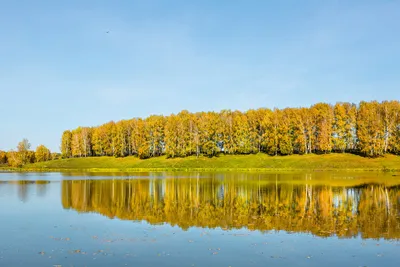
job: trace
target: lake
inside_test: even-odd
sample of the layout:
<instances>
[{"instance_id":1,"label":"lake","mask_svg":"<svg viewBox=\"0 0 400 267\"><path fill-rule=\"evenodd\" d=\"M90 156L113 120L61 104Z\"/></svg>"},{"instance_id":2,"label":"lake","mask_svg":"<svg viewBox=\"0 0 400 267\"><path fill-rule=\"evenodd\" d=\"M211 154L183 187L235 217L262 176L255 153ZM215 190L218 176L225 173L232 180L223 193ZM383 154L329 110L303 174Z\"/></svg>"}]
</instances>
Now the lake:
<instances>
[{"instance_id":1,"label":"lake","mask_svg":"<svg viewBox=\"0 0 400 267\"><path fill-rule=\"evenodd\" d=\"M369 173L311 172L303 173L261 174L255 173L138 173L134 174L28 173L0 173L0 266L217 266L233 267L246 266L386 266L400 266L400 177L382 173Z\"/></svg>"}]
</instances>

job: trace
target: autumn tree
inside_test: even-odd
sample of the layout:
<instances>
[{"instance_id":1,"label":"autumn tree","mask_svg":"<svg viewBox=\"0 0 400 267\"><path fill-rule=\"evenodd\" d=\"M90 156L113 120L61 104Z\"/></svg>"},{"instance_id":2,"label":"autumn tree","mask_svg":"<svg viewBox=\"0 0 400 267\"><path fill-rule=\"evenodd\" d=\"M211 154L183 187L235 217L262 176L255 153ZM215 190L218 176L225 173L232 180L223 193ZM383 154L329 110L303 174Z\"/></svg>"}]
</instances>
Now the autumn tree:
<instances>
[{"instance_id":1,"label":"autumn tree","mask_svg":"<svg viewBox=\"0 0 400 267\"><path fill-rule=\"evenodd\" d=\"M92 128L87 127L83 127L81 133L81 146L82 154L84 157L91 156L92 154L92 144L91 146L92 140L91 142L92 136Z\"/></svg>"},{"instance_id":2,"label":"autumn tree","mask_svg":"<svg viewBox=\"0 0 400 267\"><path fill-rule=\"evenodd\" d=\"M264 117L268 116L270 111L269 109L259 108L261 109L247 111L246 114L250 130L249 137L250 137L251 147L252 152L254 153L263 151L264 147L263 148L264 140L264 135L266 131L266 128L263 122Z\"/></svg>"},{"instance_id":3,"label":"autumn tree","mask_svg":"<svg viewBox=\"0 0 400 267\"><path fill-rule=\"evenodd\" d=\"M278 133L279 153L282 155L289 155L293 154L293 138L294 140L293 130L292 115L291 117L292 110L290 109L285 109L277 113L279 119L278 128Z\"/></svg>"},{"instance_id":4,"label":"autumn tree","mask_svg":"<svg viewBox=\"0 0 400 267\"><path fill-rule=\"evenodd\" d=\"M149 155L150 157L154 157L162 155L164 148L164 138L165 120L164 116L162 116L152 115L146 119L146 129L148 133L149 151ZM185 134L189 131L187 130L183 133ZM187 144L183 147L185 148L188 147Z\"/></svg>"},{"instance_id":5,"label":"autumn tree","mask_svg":"<svg viewBox=\"0 0 400 267\"><path fill-rule=\"evenodd\" d=\"M7 152L7 157L8 165L12 167L21 167L25 164L22 161L22 159L20 153L16 151L12 150L11 150Z\"/></svg>"},{"instance_id":6,"label":"autumn tree","mask_svg":"<svg viewBox=\"0 0 400 267\"><path fill-rule=\"evenodd\" d=\"M281 114L281 111L278 109L274 109L270 114L270 115L265 117L263 121L264 127L266 128L266 132L264 136L265 142L266 153L270 155L278 155L279 149L279 126Z\"/></svg>"},{"instance_id":7,"label":"autumn tree","mask_svg":"<svg viewBox=\"0 0 400 267\"><path fill-rule=\"evenodd\" d=\"M372 157L378 156L383 154L385 150L385 125L383 120L382 115L380 104L376 101L370 102L361 102L359 108L357 116L357 134L359 142L359 146L360 152L367 156Z\"/></svg>"},{"instance_id":8,"label":"autumn tree","mask_svg":"<svg viewBox=\"0 0 400 267\"><path fill-rule=\"evenodd\" d=\"M70 158L72 155L71 142L72 144L72 135L71 131L67 130L63 132L61 140L61 150L62 158Z\"/></svg>"},{"instance_id":9,"label":"autumn tree","mask_svg":"<svg viewBox=\"0 0 400 267\"><path fill-rule=\"evenodd\" d=\"M239 111L235 111L233 114L233 134L234 148L234 152L237 154L248 154L252 152L253 152L252 148L251 130L249 125L248 120L246 115Z\"/></svg>"},{"instance_id":10,"label":"autumn tree","mask_svg":"<svg viewBox=\"0 0 400 267\"><path fill-rule=\"evenodd\" d=\"M35 152L29 150L31 145L30 144L28 140L29 139L23 139L22 141L18 143L17 150L18 151L11 150L6 154L8 165L14 167L21 167L26 164L35 162Z\"/></svg>"},{"instance_id":11,"label":"autumn tree","mask_svg":"<svg viewBox=\"0 0 400 267\"><path fill-rule=\"evenodd\" d=\"M27 160L25 164L30 163L32 163L36 162L36 156L35 151L31 151L30 149L27 153Z\"/></svg>"},{"instance_id":12,"label":"autumn tree","mask_svg":"<svg viewBox=\"0 0 400 267\"><path fill-rule=\"evenodd\" d=\"M214 156L221 151L221 146L219 146L222 142L221 126L221 122L220 118L217 113L213 112L203 112L198 114L199 118L198 123L199 121L199 129L200 129L199 133L201 152L205 155L209 157Z\"/></svg>"},{"instance_id":13,"label":"autumn tree","mask_svg":"<svg viewBox=\"0 0 400 267\"><path fill-rule=\"evenodd\" d=\"M150 139L148 130L147 129L146 121L142 119L138 119L133 122L133 129L132 138L131 140L133 149L138 157L141 159L149 158L150 156L150 144L149 139Z\"/></svg>"},{"instance_id":14,"label":"autumn tree","mask_svg":"<svg viewBox=\"0 0 400 267\"><path fill-rule=\"evenodd\" d=\"M36 162L40 162L47 161L52 159L51 157L51 153L49 149L43 145L39 145L36 149L35 155L36 161Z\"/></svg>"},{"instance_id":15,"label":"autumn tree","mask_svg":"<svg viewBox=\"0 0 400 267\"><path fill-rule=\"evenodd\" d=\"M128 121L128 126L129 138L129 142L128 146L129 146L128 150L130 150L129 156L130 155L138 155L139 141L137 137L138 131L138 119L132 119Z\"/></svg>"},{"instance_id":16,"label":"autumn tree","mask_svg":"<svg viewBox=\"0 0 400 267\"><path fill-rule=\"evenodd\" d=\"M221 134L221 139L222 151L226 154L234 154L236 151L234 139L234 123L233 112L230 110L222 110L219 115L221 122L221 126L220 130Z\"/></svg>"},{"instance_id":17,"label":"autumn tree","mask_svg":"<svg viewBox=\"0 0 400 267\"><path fill-rule=\"evenodd\" d=\"M393 129L392 127L391 137L389 140L389 146L390 152L396 154L400 154L400 111L399 102L396 101L395 105L397 111L395 111L392 119L394 122Z\"/></svg>"},{"instance_id":18,"label":"autumn tree","mask_svg":"<svg viewBox=\"0 0 400 267\"><path fill-rule=\"evenodd\" d=\"M310 122L308 111L306 108L297 108L295 109L291 109L291 119L293 126L292 125L293 137L293 149L295 153L300 154L304 154L311 153L311 139L312 135L310 134L309 125L309 120Z\"/></svg>"},{"instance_id":19,"label":"autumn tree","mask_svg":"<svg viewBox=\"0 0 400 267\"><path fill-rule=\"evenodd\" d=\"M332 108L329 104L323 103L319 103L311 107L311 110L315 127L314 134L315 140L315 144L314 151L321 153L327 153L331 152L333 143L332 142L332 134L333 112Z\"/></svg>"},{"instance_id":20,"label":"autumn tree","mask_svg":"<svg viewBox=\"0 0 400 267\"><path fill-rule=\"evenodd\" d=\"M199 133L197 119L196 115L192 114L185 110L175 115L173 114L165 119L165 137L163 140L163 144L165 147L165 152L168 157L182 157L200 153L200 146Z\"/></svg>"},{"instance_id":21,"label":"autumn tree","mask_svg":"<svg viewBox=\"0 0 400 267\"><path fill-rule=\"evenodd\" d=\"M91 128L90 133L90 145L88 148L94 156L117 156L118 152L118 148L116 146L117 140L115 123L113 121L106 123L95 128Z\"/></svg>"},{"instance_id":22,"label":"autumn tree","mask_svg":"<svg viewBox=\"0 0 400 267\"><path fill-rule=\"evenodd\" d=\"M18 143L17 150L22 164L25 164L31 161L31 156L29 152L31 145L28 140L29 139L24 138L21 142Z\"/></svg>"},{"instance_id":23,"label":"autumn tree","mask_svg":"<svg viewBox=\"0 0 400 267\"><path fill-rule=\"evenodd\" d=\"M356 116L357 110L355 104L345 103L337 103L334 107L333 133L333 147L335 151L345 152L346 151L353 151L356 147Z\"/></svg>"},{"instance_id":24,"label":"autumn tree","mask_svg":"<svg viewBox=\"0 0 400 267\"><path fill-rule=\"evenodd\" d=\"M383 101L380 106L383 126L383 139L384 153L387 153L389 151L396 151L397 147L398 147L398 143L396 139L396 135L398 134L399 128L400 107L400 103L397 101Z\"/></svg>"},{"instance_id":25,"label":"autumn tree","mask_svg":"<svg viewBox=\"0 0 400 267\"><path fill-rule=\"evenodd\" d=\"M101 125L101 126L94 128L92 135L92 147L93 155L98 156L105 156L106 154L105 150L108 143L107 139L107 135L106 130L104 125Z\"/></svg>"},{"instance_id":26,"label":"autumn tree","mask_svg":"<svg viewBox=\"0 0 400 267\"><path fill-rule=\"evenodd\" d=\"M184 144L184 129L183 124L179 117L177 115L171 114L166 121L165 130L165 151L167 156L172 158L185 156L184 150L180 148L182 148Z\"/></svg>"},{"instance_id":27,"label":"autumn tree","mask_svg":"<svg viewBox=\"0 0 400 267\"><path fill-rule=\"evenodd\" d=\"M77 127L79 128L75 129L71 132L72 136L71 145L71 152L73 157L81 157L83 156L83 152L82 145L83 147L82 136L82 129L81 127Z\"/></svg>"},{"instance_id":28,"label":"autumn tree","mask_svg":"<svg viewBox=\"0 0 400 267\"><path fill-rule=\"evenodd\" d=\"M0 164L6 164L7 162L7 153L5 151L1 151L0 149Z\"/></svg>"}]
</instances>

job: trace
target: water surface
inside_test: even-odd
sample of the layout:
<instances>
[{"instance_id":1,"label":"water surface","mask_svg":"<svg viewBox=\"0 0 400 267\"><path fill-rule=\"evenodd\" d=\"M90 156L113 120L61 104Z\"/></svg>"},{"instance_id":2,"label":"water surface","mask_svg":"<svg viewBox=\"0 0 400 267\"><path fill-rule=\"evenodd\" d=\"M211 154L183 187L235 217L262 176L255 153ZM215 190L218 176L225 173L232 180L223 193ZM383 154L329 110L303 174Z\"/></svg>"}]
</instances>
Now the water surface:
<instances>
[{"instance_id":1,"label":"water surface","mask_svg":"<svg viewBox=\"0 0 400 267\"><path fill-rule=\"evenodd\" d=\"M389 174L365 173L297 173L293 174L193 173L81 174L68 173L34 174L0 173L0 266L234 266L398 266L400 246L400 178Z\"/></svg>"}]
</instances>

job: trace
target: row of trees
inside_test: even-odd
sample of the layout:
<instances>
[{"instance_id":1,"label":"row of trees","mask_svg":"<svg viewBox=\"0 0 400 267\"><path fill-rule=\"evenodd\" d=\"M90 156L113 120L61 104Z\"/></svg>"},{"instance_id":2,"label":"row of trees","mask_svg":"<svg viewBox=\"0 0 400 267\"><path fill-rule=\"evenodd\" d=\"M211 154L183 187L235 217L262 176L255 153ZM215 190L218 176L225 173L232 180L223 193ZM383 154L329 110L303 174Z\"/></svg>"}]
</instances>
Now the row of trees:
<instances>
[{"instance_id":1,"label":"row of trees","mask_svg":"<svg viewBox=\"0 0 400 267\"><path fill-rule=\"evenodd\" d=\"M182 157L201 154L209 156L213 156L221 152L227 154L246 154L263 152L272 155L281 155L319 153L342 152L360 153L366 156L373 157L387 153L400 154L400 101L387 101L381 102L373 101L371 102L362 102L358 105L349 103L338 103L334 105L319 103L307 108L298 108L272 109L262 108L245 112L225 110L218 112L207 112L191 113L187 111L183 111L176 115L165 116L153 115L145 119L137 118L115 122L112 121L97 127L79 127L71 131L64 131L61 142L61 150L63 158L97 156L111 156L122 157L132 155L136 155L140 158L156 157L164 154L170 157Z\"/></svg>"},{"instance_id":2,"label":"row of trees","mask_svg":"<svg viewBox=\"0 0 400 267\"><path fill-rule=\"evenodd\" d=\"M31 145L27 139L23 139L22 141L18 143L17 150L13 150L6 152L0 150L0 165L5 165L6 164L10 166L16 167L20 167L28 163L40 162L55 159L59 156L57 153L51 153L49 149L43 145L38 146L35 151L30 150Z\"/></svg>"}]
</instances>

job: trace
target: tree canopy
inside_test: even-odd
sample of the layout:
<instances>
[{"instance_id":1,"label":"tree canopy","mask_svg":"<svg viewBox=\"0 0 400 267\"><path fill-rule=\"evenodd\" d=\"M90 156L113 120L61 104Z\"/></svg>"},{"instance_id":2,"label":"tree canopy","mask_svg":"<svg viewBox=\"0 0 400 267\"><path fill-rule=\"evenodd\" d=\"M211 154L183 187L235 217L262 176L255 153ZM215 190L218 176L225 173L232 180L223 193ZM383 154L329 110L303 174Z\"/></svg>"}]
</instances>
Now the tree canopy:
<instances>
[{"instance_id":1,"label":"tree canopy","mask_svg":"<svg viewBox=\"0 0 400 267\"><path fill-rule=\"evenodd\" d=\"M184 110L177 114L173 114L169 116L153 115L146 118L135 118L128 120L112 121L96 127L81 127L63 132L61 142L61 153L64 158L74 157L107 156L123 157L133 155L143 159L163 155L170 157L183 157L193 155L213 156L219 153L234 154L266 153L272 155L283 155L317 153L343 152L360 153L369 157L379 156L387 153L400 154L400 103L396 101L387 101L381 102L373 101L371 102L362 102L358 105L350 103L337 103L333 105L325 103L318 103L308 108L296 108L274 109L262 108L245 112L226 110L219 112L200 112L194 113Z\"/></svg>"},{"instance_id":2,"label":"tree canopy","mask_svg":"<svg viewBox=\"0 0 400 267\"><path fill-rule=\"evenodd\" d=\"M21 142L19 142L17 146L17 150L11 150L7 152L3 151L0 151L0 164L6 164L13 167L21 167L26 164L31 163L37 162L46 161L58 158L58 153L51 153L49 149L43 145L38 146L35 151L30 150L31 145L28 139L24 138Z\"/></svg>"}]
</instances>

